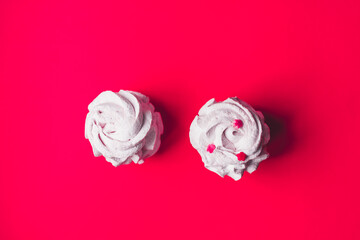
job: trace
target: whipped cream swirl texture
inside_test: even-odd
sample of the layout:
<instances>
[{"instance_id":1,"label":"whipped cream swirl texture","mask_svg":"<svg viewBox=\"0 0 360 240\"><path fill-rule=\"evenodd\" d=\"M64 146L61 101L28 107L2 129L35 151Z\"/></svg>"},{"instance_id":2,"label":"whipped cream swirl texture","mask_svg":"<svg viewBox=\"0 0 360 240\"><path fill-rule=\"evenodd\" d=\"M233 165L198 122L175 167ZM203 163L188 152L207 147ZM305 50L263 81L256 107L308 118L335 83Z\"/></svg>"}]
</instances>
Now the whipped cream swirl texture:
<instances>
[{"instance_id":1,"label":"whipped cream swirl texture","mask_svg":"<svg viewBox=\"0 0 360 240\"><path fill-rule=\"evenodd\" d=\"M190 140L192 145L200 154L206 168L214 172L223 177L227 175L231 177L235 180L239 180L242 176L245 170L250 173L257 169L260 162L269 156L264 147L268 142L270 138L270 132L268 127L265 123L262 113L254 110L251 106L235 97L229 98L222 102L217 102L213 99L209 100L200 110L198 115L193 121L190 128Z\"/></svg>"},{"instance_id":2,"label":"whipped cream swirl texture","mask_svg":"<svg viewBox=\"0 0 360 240\"><path fill-rule=\"evenodd\" d=\"M88 105L89 112L86 117L85 128L85 138L90 140L93 150L95 156L104 156L106 160L116 166L133 162L140 164L144 162L144 159L151 156L156 153L160 146L161 141L160 137L163 132L163 125L160 113L154 111L153 105L149 102L149 98L140 93L121 90L117 93L110 91L104 91Z\"/></svg>"}]
</instances>

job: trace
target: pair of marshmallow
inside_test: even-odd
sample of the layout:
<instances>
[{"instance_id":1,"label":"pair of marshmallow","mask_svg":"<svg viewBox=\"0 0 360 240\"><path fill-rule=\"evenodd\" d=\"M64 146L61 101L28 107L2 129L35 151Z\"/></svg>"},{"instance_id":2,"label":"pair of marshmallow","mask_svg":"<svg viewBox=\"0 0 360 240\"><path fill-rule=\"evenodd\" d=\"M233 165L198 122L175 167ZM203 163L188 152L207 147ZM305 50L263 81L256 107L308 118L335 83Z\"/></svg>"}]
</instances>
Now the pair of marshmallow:
<instances>
[{"instance_id":1,"label":"pair of marshmallow","mask_svg":"<svg viewBox=\"0 0 360 240\"><path fill-rule=\"evenodd\" d=\"M244 102L235 97L218 103L213 99L209 100L200 110L190 126L190 141L193 147L199 152L206 168L222 176L227 175L238 181L245 171L251 173L258 167L259 163L269 157L265 147L270 138L269 127L265 124L263 115ZM164 130L160 113L156 112L148 97L138 92L121 90L118 92L104 91L89 104L85 127L85 138L89 139L95 156L104 156L106 160L116 166L133 162L141 165L146 158L150 157L158 151L161 141L160 137Z\"/></svg>"}]
</instances>

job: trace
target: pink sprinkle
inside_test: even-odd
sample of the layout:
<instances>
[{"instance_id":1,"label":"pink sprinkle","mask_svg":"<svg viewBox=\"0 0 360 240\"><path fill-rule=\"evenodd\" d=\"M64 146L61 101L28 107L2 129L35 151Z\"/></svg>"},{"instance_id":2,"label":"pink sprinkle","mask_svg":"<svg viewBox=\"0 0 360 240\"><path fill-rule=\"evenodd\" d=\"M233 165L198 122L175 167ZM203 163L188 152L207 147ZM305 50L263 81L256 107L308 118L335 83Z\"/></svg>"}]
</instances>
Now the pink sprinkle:
<instances>
[{"instance_id":1,"label":"pink sprinkle","mask_svg":"<svg viewBox=\"0 0 360 240\"><path fill-rule=\"evenodd\" d=\"M213 144L209 144L207 148L207 150L209 153L213 153L214 149L215 151L216 146Z\"/></svg>"},{"instance_id":2,"label":"pink sprinkle","mask_svg":"<svg viewBox=\"0 0 360 240\"><path fill-rule=\"evenodd\" d=\"M233 123L234 128L240 128L244 125L243 124L242 120L238 119L235 119Z\"/></svg>"},{"instance_id":3,"label":"pink sprinkle","mask_svg":"<svg viewBox=\"0 0 360 240\"><path fill-rule=\"evenodd\" d=\"M244 161L245 160L247 156L244 152L240 152L240 153L236 155L239 161Z\"/></svg>"}]
</instances>

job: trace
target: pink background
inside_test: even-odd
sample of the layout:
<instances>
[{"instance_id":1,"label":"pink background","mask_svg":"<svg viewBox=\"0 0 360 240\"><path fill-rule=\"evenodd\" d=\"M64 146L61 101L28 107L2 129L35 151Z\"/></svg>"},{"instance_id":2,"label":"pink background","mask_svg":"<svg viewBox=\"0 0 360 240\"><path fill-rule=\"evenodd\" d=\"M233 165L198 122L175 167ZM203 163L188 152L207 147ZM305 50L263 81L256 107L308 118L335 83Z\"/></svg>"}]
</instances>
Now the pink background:
<instances>
[{"instance_id":1,"label":"pink background","mask_svg":"<svg viewBox=\"0 0 360 240\"><path fill-rule=\"evenodd\" d=\"M360 239L359 153L360 3L356 0L326 1L311 0L299 1L123 1L35 1L9 1L0 2L0 92L1 112L0 209L0 239L274 239ZM272 157L261 164L258 170L237 182L227 177L223 179L204 168L199 155L190 145L188 131L191 122L201 106L212 97L222 100L236 95L263 112L271 129L272 139L269 147ZM84 138L84 126L87 106L101 91L121 89L139 91L149 96L164 120L165 132L160 152L142 165L128 165L115 168L101 157L94 158L89 142Z\"/></svg>"}]
</instances>

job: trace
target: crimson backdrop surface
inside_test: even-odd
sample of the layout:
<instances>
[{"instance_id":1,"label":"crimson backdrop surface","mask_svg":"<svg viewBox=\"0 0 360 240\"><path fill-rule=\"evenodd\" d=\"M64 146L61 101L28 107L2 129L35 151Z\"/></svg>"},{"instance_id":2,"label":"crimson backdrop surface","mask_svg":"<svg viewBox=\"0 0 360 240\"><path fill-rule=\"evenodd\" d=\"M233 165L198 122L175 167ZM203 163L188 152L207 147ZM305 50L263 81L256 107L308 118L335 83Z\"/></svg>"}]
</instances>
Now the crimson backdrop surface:
<instances>
[{"instance_id":1,"label":"crimson backdrop surface","mask_svg":"<svg viewBox=\"0 0 360 240\"><path fill-rule=\"evenodd\" d=\"M9 1L0 2L0 97L1 107L0 214L0 239L310 239L359 239L359 149L360 2L354 0L332 1L226 1L37 1ZM229 178L222 178L204 168L199 155L190 145L188 134L190 124L200 107L212 97L222 100L236 95L263 112L271 129L270 159L263 162L257 171L236 182ZM160 152L140 166L134 164L115 168L103 159L94 157L89 143L84 137L84 124L88 105L101 91L121 89L139 91L149 96L164 120L165 132Z\"/></svg>"}]
</instances>

